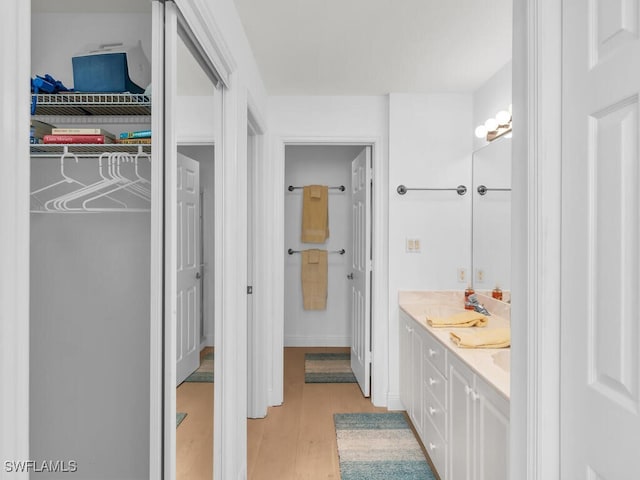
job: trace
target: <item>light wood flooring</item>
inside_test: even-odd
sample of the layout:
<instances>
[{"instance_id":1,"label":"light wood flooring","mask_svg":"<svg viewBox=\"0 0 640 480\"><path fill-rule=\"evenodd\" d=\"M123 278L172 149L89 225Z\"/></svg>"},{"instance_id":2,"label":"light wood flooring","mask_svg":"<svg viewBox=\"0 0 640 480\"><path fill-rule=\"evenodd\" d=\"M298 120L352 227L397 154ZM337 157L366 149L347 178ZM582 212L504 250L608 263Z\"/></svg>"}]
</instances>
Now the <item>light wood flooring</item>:
<instances>
[{"instance_id":1,"label":"light wood flooring","mask_svg":"<svg viewBox=\"0 0 640 480\"><path fill-rule=\"evenodd\" d=\"M301 480L340 479L339 464L333 417L333 413L387 412L386 408L375 408L368 398L364 398L357 384L304 384L304 354L308 352L348 352L349 348L284 348L284 405L276 407L270 407L266 418L247 420L247 464L249 480ZM212 459L213 443L212 436L213 384L183 383L177 390L177 410L189 414L177 430L177 480L212 480Z\"/></svg>"},{"instance_id":2,"label":"light wood flooring","mask_svg":"<svg viewBox=\"0 0 640 480\"><path fill-rule=\"evenodd\" d=\"M176 430L176 480L213 480L213 421L214 383L183 382L176 390L176 411L188 414ZM213 349L205 348L201 353L201 358Z\"/></svg>"},{"instance_id":3,"label":"light wood flooring","mask_svg":"<svg viewBox=\"0 0 640 480\"><path fill-rule=\"evenodd\" d=\"M304 384L304 354L308 352L348 352L349 348L285 348L284 359L284 402L282 406L269 408L267 418L248 421L248 479L253 480L295 480L340 479L336 440L333 419L333 413L372 412L385 412L387 409L374 407L368 398L363 397L357 384Z\"/></svg>"}]
</instances>

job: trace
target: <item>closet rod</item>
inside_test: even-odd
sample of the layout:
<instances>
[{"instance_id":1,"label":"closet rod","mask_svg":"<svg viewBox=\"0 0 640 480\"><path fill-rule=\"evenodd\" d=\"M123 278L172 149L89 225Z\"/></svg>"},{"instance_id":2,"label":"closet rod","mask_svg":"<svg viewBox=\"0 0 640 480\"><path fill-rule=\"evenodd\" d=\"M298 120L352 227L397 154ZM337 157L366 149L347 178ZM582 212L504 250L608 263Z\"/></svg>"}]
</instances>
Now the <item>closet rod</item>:
<instances>
[{"instance_id":1,"label":"closet rod","mask_svg":"<svg viewBox=\"0 0 640 480\"><path fill-rule=\"evenodd\" d=\"M345 249L341 249L339 250L329 251L326 253L334 253L338 254L343 255L346 253ZM302 251L298 250L294 250L290 248L289 247L288 252L289 255L293 255L295 253L302 253Z\"/></svg>"},{"instance_id":2,"label":"closet rod","mask_svg":"<svg viewBox=\"0 0 640 480\"><path fill-rule=\"evenodd\" d=\"M332 187L328 187L328 189L333 190L339 190L343 193L346 189L344 185L339 185L341 186ZM287 190L291 192L297 189L303 189L304 187L299 186L295 186L289 185Z\"/></svg>"}]
</instances>

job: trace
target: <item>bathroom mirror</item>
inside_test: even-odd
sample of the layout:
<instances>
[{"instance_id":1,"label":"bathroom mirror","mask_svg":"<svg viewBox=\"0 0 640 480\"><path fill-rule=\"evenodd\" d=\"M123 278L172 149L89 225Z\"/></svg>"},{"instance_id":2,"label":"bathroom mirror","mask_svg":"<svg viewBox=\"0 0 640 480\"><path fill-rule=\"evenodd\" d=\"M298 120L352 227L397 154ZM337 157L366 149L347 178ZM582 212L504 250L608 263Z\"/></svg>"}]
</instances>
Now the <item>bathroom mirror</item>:
<instances>
[{"instance_id":1,"label":"bathroom mirror","mask_svg":"<svg viewBox=\"0 0 640 480\"><path fill-rule=\"evenodd\" d=\"M473 152L472 220L472 260L473 286L476 291L493 290L497 285L504 291L510 291L511 245L511 138L502 137Z\"/></svg>"}]
</instances>

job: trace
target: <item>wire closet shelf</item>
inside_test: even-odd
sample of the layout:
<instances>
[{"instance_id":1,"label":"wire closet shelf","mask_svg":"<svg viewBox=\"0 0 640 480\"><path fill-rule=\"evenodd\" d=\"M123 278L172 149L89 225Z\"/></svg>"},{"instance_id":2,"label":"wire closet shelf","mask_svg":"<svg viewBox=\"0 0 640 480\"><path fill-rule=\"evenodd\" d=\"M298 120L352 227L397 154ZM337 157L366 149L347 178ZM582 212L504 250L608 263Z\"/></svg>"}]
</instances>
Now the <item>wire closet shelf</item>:
<instances>
[{"instance_id":1,"label":"wire closet shelf","mask_svg":"<svg viewBox=\"0 0 640 480\"><path fill-rule=\"evenodd\" d=\"M35 104L34 115L77 116L151 116L151 99L148 95L124 93L58 93L56 94L32 94L32 100Z\"/></svg>"}]
</instances>

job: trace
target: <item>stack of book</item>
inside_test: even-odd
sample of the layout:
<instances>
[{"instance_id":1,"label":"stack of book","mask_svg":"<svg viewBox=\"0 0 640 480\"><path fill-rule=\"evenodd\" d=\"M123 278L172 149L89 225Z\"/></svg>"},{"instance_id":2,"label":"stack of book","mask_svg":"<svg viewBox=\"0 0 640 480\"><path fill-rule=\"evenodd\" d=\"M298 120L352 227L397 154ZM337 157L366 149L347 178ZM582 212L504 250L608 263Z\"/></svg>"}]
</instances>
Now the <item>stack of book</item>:
<instances>
[{"instance_id":1,"label":"stack of book","mask_svg":"<svg viewBox=\"0 0 640 480\"><path fill-rule=\"evenodd\" d=\"M114 134L100 128L53 128L51 134L43 136L43 143L48 144L102 144L115 143L115 138Z\"/></svg>"},{"instance_id":2,"label":"stack of book","mask_svg":"<svg viewBox=\"0 0 640 480\"><path fill-rule=\"evenodd\" d=\"M119 136L118 143L125 144L151 144L151 130L139 130L141 131L122 132Z\"/></svg>"},{"instance_id":3,"label":"stack of book","mask_svg":"<svg viewBox=\"0 0 640 480\"><path fill-rule=\"evenodd\" d=\"M51 134L54 126L47 123L32 119L30 121L30 144L38 144L43 143L44 136Z\"/></svg>"}]
</instances>

